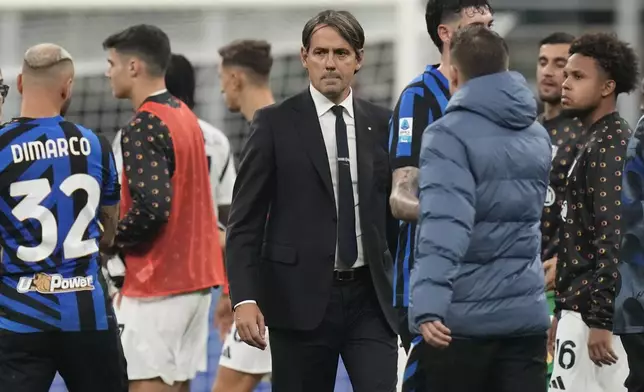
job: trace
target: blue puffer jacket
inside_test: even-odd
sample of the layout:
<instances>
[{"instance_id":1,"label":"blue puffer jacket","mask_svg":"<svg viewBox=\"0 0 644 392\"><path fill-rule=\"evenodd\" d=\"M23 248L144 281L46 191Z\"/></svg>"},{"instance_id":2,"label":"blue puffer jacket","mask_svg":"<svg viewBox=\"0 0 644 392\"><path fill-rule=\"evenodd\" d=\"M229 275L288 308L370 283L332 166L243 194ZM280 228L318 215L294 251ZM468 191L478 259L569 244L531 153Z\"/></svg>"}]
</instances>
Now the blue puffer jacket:
<instances>
[{"instance_id":1,"label":"blue puffer jacket","mask_svg":"<svg viewBox=\"0 0 644 392\"><path fill-rule=\"evenodd\" d=\"M503 72L469 80L457 91L448 104L445 115L426 129L422 141L419 179L421 212L416 234L415 265L411 275L410 324L415 331L425 321L442 320L455 337L497 337L545 334L550 324L544 288L544 276L540 255L540 219L547 191L551 161L551 143L546 130L536 121L536 101L522 76L513 72Z\"/></svg>"}]
</instances>

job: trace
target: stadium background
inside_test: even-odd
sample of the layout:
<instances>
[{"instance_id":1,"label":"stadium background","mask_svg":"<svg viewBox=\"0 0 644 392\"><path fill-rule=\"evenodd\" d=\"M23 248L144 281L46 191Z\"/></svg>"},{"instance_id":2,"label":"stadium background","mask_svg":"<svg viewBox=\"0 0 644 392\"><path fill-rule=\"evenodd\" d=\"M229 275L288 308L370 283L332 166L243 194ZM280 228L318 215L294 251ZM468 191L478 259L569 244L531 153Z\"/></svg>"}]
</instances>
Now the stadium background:
<instances>
[{"instance_id":1,"label":"stadium background","mask_svg":"<svg viewBox=\"0 0 644 392\"><path fill-rule=\"evenodd\" d=\"M4 120L18 114L20 101L14 84L25 48L40 42L55 42L67 48L75 58L77 71L73 102L67 117L111 138L120 126L133 114L128 102L114 100L108 83L103 74L107 66L100 42L108 35L133 24L149 23L158 25L170 35L174 52L185 54L196 66L198 82L196 112L202 118L221 128L229 136L235 153L239 152L248 130L240 115L227 113L222 101L217 78L217 48L237 38L262 38L272 43L275 60L271 80L276 99L280 100L305 88L308 81L299 59L301 29L306 20L322 9L333 8L351 10L364 26L367 39L365 64L358 75L355 89L361 96L391 108L406 83L423 69L425 64L438 62L438 56L426 32L423 14L424 0L32 0L0 0L0 64L6 81L12 88L4 109ZM642 55L641 30L643 2L638 0L490 0L497 12L495 29L507 38L511 53L511 68L521 72L533 85L539 39L554 31L564 31L574 34L598 30L613 31L632 43ZM193 384L192 392L210 392L221 346L213 330L209 345L209 371L199 376ZM634 124L638 119L639 93L620 101L621 114ZM341 363L336 392L352 391ZM57 379L50 392L65 392L64 384ZM264 384L258 390L270 392L270 385Z\"/></svg>"}]
</instances>

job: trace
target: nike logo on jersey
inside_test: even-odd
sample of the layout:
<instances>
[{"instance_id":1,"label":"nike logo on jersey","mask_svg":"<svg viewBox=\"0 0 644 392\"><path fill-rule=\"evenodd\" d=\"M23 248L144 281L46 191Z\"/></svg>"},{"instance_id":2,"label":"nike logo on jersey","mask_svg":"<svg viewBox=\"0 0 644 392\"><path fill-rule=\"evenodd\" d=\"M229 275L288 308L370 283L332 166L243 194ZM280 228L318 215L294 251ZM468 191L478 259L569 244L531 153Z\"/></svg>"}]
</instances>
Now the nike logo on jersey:
<instances>
[{"instance_id":1,"label":"nike logo on jersey","mask_svg":"<svg viewBox=\"0 0 644 392\"><path fill-rule=\"evenodd\" d=\"M32 277L21 277L16 288L19 293L26 293L32 291L36 291L42 294L52 294L69 292L94 290L93 280L93 276L81 276L66 278L59 274L50 275L43 273L39 273Z\"/></svg>"}]
</instances>

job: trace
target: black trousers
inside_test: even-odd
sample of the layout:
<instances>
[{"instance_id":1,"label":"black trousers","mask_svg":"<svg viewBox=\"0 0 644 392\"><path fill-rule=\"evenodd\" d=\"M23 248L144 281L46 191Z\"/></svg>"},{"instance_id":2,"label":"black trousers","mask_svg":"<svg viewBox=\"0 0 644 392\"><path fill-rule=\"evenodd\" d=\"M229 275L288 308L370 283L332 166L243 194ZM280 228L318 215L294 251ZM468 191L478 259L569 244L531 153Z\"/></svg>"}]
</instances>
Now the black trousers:
<instances>
[{"instance_id":1,"label":"black trousers","mask_svg":"<svg viewBox=\"0 0 644 392\"><path fill-rule=\"evenodd\" d=\"M437 349L429 345L424 346L423 370L425 374L426 392L543 392L547 391L546 378L547 367L546 362L546 348L547 340L546 336L531 336L490 340L468 339L453 339L449 347L445 349Z\"/></svg>"},{"instance_id":2,"label":"black trousers","mask_svg":"<svg viewBox=\"0 0 644 392\"><path fill-rule=\"evenodd\" d=\"M620 336L623 345L626 352L629 366L629 374L625 382L625 386L629 392L644 392L644 334L631 334Z\"/></svg>"},{"instance_id":3,"label":"black trousers","mask_svg":"<svg viewBox=\"0 0 644 392\"><path fill-rule=\"evenodd\" d=\"M397 337L387 324L377 299L368 268L356 269L356 279L351 281L335 281L325 315L320 325L312 331L298 331L269 328L272 359L272 392L333 392L336 378L339 356L341 356L347 370L354 392L395 392L397 380Z\"/></svg>"},{"instance_id":4,"label":"black trousers","mask_svg":"<svg viewBox=\"0 0 644 392\"><path fill-rule=\"evenodd\" d=\"M18 334L4 331L0 333L0 391L13 392L49 392L56 372L60 372L69 392L128 392L127 367L117 328L115 327L106 331L61 332L46 332Z\"/></svg>"}]
</instances>

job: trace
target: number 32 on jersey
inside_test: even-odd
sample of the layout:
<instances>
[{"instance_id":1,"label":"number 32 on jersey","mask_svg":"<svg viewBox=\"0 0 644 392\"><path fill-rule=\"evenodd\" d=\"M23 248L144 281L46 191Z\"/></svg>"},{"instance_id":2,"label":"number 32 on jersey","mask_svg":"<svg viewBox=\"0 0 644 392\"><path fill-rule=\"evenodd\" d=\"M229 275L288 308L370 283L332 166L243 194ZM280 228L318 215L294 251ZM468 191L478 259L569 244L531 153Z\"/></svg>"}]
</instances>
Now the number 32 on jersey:
<instances>
[{"instance_id":1,"label":"number 32 on jersey","mask_svg":"<svg viewBox=\"0 0 644 392\"><path fill-rule=\"evenodd\" d=\"M10 187L10 195L15 198L24 197L12 210L13 215L22 222L27 219L34 219L39 222L42 230L41 243L32 247L20 245L17 250L17 257L25 262L38 262L50 257L57 247L58 237L58 224L53 213L41 204L52 192L48 179L40 179L28 180L12 183ZM59 190L69 198L78 190L86 190L88 197L87 202L73 222L62 244L64 258L69 259L80 258L99 251L96 239L83 240L82 238L90 223L95 218L101 195L101 189L98 181L88 174L74 174L64 180L60 185Z\"/></svg>"}]
</instances>

